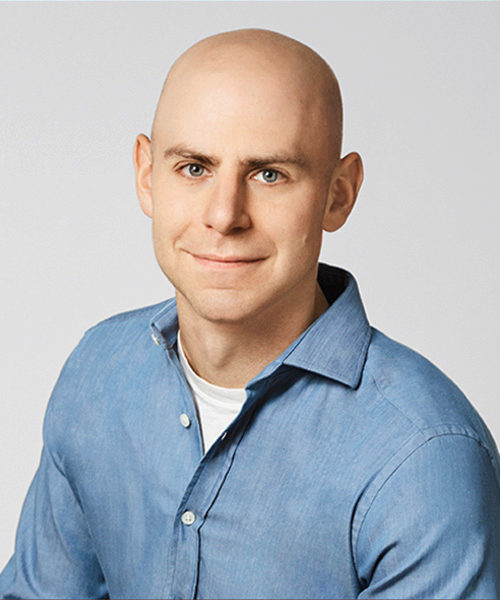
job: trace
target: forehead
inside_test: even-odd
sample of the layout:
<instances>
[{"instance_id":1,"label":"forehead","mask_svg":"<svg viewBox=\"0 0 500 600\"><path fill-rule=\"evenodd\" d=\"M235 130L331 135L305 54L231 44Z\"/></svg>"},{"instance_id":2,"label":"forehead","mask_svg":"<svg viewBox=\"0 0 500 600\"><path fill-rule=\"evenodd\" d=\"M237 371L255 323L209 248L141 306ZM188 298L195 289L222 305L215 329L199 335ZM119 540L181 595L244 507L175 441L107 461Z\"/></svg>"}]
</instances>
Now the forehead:
<instances>
[{"instance_id":1,"label":"forehead","mask_svg":"<svg viewBox=\"0 0 500 600\"><path fill-rule=\"evenodd\" d=\"M321 150L324 125L321 102L318 97L290 65L274 64L269 59L257 61L240 61L229 65L223 62L200 59L200 64L193 63L190 68L175 72L167 82L158 109L155 127L155 138L163 145L181 144L196 145L212 152L220 152L234 150L242 153L280 151L293 148L309 155Z\"/></svg>"}]
</instances>

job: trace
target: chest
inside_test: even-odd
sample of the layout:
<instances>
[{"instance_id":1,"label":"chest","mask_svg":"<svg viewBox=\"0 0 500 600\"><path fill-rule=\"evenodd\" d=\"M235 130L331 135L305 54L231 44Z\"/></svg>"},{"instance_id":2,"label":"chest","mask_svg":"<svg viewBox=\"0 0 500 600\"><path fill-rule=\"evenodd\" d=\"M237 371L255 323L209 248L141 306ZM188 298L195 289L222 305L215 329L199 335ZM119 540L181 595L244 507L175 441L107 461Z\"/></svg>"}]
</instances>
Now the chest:
<instances>
[{"instance_id":1,"label":"chest","mask_svg":"<svg viewBox=\"0 0 500 600\"><path fill-rule=\"evenodd\" d=\"M181 387L177 393L135 421L131 412L112 416L115 429L114 439L99 438L100 450L77 476L80 496L111 596L196 598L293 597L313 598L354 597L358 590L351 544L351 525L356 502L368 469L360 459L355 428L347 412L335 409L335 400L318 390L313 398L294 389L264 398L242 413L216 442L206 455L202 455L200 429L189 393ZM189 428L179 419L181 414L189 415Z\"/></svg>"}]
</instances>

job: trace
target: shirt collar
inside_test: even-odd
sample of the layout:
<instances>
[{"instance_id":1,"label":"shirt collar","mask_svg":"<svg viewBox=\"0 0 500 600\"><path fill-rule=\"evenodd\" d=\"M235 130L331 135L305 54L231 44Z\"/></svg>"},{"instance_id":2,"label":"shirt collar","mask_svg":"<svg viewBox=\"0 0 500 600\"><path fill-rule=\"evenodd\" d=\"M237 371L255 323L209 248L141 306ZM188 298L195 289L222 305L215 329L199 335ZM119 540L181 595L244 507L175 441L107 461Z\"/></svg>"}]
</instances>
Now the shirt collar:
<instances>
[{"instance_id":1,"label":"shirt collar","mask_svg":"<svg viewBox=\"0 0 500 600\"><path fill-rule=\"evenodd\" d=\"M318 270L318 282L331 306L299 337L296 344L292 344L291 350L284 358L283 363L311 371L338 381L352 388L357 387L361 377L371 335L371 331L355 279L348 271L320 263Z\"/></svg>"},{"instance_id":2,"label":"shirt collar","mask_svg":"<svg viewBox=\"0 0 500 600\"><path fill-rule=\"evenodd\" d=\"M358 387L370 340L370 327L362 303L356 281L350 273L340 268L318 263L318 282L331 306L274 361L263 370L267 373L273 371L281 364L293 366L331 378L353 388ZM178 328L178 319L175 297L167 301L163 307L153 318L150 324L155 340L170 349L175 345Z\"/></svg>"}]
</instances>

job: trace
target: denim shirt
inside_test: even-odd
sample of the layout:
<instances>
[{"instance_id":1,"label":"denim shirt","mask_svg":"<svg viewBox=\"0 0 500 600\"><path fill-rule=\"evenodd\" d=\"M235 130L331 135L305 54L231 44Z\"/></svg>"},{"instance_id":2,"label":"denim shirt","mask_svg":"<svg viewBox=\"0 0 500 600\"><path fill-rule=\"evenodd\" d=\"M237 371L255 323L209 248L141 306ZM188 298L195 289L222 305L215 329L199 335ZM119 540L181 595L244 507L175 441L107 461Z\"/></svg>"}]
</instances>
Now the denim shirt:
<instances>
[{"instance_id":1,"label":"denim shirt","mask_svg":"<svg viewBox=\"0 0 500 600\"><path fill-rule=\"evenodd\" d=\"M240 413L204 456L195 408L176 353L177 315L175 300L112 317L89 330L65 364L52 395L44 422L44 444L40 465L28 493L19 523L15 553L0 577L0 595L11 598L500 598L500 461L494 441L480 417L456 386L427 360L369 326L354 278L343 270L320 264L318 280L331 306L277 358L246 385L247 399Z\"/></svg>"}]
</instances>

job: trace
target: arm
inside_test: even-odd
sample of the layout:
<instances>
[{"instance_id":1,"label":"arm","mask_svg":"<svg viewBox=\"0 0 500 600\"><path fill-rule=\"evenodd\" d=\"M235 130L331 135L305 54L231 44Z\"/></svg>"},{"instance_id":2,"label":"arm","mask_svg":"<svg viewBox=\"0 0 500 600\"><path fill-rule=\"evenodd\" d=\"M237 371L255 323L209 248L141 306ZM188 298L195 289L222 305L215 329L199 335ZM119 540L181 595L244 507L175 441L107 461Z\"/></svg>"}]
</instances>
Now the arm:
<instances>
[{"instance_id":1,"label":"arm","mask_svg":"<svg viewBox=\"0 0 500 600\"><path fill-rule=\"evenodd\" d=\"M55 431L59 423L59 415L52 410L57 392L67 400L73 384L71 373L78 369L71 368L71 356L62 372L51 399L44 424L44 444L40 464L26 497L17 531L15 553L0 576L0 598L88 598L105 597L107 593L104 580L80 503L58 460L55 450L57 446Z\"/></svg>"},{"instance_id":2,"label":"arm","mask_svg":"<svg viewBox=\"0 0 500 600\"><path fill-rule=\"evenodd\" d=\"M498 476L498 454L492 454L472 437L460 434L447 434L433 437L414 450L387 478L376 494L364 517L354 549L359 578L364 588L358 598L500 598L500 492Z\"/></svg>"}]
</instances>

